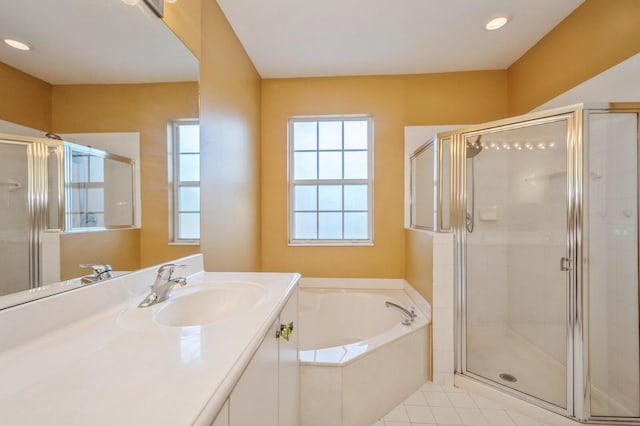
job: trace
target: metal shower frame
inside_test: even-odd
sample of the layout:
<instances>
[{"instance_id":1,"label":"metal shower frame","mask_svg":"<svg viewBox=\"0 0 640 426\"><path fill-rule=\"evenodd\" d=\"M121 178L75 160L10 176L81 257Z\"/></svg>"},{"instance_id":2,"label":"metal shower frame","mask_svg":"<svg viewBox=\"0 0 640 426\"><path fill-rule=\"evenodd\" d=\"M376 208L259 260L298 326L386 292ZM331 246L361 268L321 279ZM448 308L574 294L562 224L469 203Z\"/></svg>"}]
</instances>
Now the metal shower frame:
<instances>
[{"instance_id":1,"label":"metal shower frame","mask_svg":"<svg viewBox=\"0 0 640 426\"><path fill-rule=\"evenodd\" d=\"M451 138L451 207L451 225L454 235L454 280L455 284L454 303L455 332L454 336L455 358L455 373L497 388L509 395L583 423L602 424L640 425L640 418L592 416L590 404L589 337L589 325L588 270L585 257L588 231L585 226L585 199L588 193L584 179L587 163L588 136L583 130L588 125L589 115L593 113L640 113L640 103L605 103L601 104L581 104L499 120L436 135L435 140L442 138ZM465 292L466 272L466 235L465 228L466 202L466 138L506 130L553 122L567 120L567 192L566 220L567 226L566 255L571 261L572 268L567 273L568 304L567 311L567 408L565 409L471 373L466 368L466 296ZM443 195L438 178L437 193L437 211L442 212ZM439 161L435 170L439 177L442 173ZM437 226L436 231L447 230Z\"/></svg>"}]
</instances>

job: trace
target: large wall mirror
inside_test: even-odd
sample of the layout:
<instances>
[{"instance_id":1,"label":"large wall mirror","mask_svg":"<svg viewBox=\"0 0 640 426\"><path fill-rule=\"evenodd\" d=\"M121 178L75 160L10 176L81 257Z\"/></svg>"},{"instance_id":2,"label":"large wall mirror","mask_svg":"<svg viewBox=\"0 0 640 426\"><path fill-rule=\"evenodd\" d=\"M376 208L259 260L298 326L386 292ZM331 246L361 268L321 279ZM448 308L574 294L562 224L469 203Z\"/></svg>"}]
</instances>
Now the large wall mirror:
<instances>
[{"instance_id":1,"label":"large wall mirror","mask_svg":"<svg viewBox=\"0 0 640 426\"><path fill-rule=\"evenodd\" d=\"M30 51L15 50L0 40L0 134L44 138L46 133L60 134L67 143L70 168L66 171L79 179L66 206L50 206L44 221L49 225L34 243L38 253L34 260L18 258L33 241L33 221L27 209L19 211L18 204L28 195L7 168L0 166L0 201L5 203L0 219L0 253L12 253L0 258L0 309L81 286L80 280L71 279L92 272L80 269L79 264L96 262L113 263L113 269L125 272L142 266L140 246L150 247L151 243L142 241L146 235L161 235L166 245L167 179L167 123L175 119L198 119L198 60L163 21L155 16L145 3L117 0L1 0L0 5L1 38L13 38L30 46ZM129 181L136 175L141 176L142 214L134 212L135 195L99 182L99 177L108 175ZM7 143L2 146L16 158L15 164L27 159L28 143ZM131 263L100 257L100 247L108 245L119 247ZM53 170L64 150L49 148L41 160ZM50 179L47 196L53 201L64 189L55 185L55 179ZM17 278L36 274L35 282L24 287ZM135 234L119 240L120 232L133 226ZM10 216L15 218L19 226L9 224ZM164 260L162 254L156 254L155 263ZM54 170L52 174L64 174L66 170ZM102 229L92 234L86 231Z\"/></svg>"}]
</instances>

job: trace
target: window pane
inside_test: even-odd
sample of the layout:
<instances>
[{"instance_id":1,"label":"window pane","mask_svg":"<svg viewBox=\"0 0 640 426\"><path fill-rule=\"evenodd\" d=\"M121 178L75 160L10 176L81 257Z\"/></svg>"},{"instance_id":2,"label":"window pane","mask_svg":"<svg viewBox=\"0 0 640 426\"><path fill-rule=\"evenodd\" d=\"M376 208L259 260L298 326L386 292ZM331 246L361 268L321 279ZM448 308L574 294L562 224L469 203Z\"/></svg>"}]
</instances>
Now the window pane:
<instances>
[{"instance_id":1,"label":"window pane","mask_svg":"<svg viewBox=\"0 0 640 426\"><path fill-rule=\"evenodd\" d=\"M344 213L344 228L345 226L344 235L345 239L368 239L368 213Z\"/></svg>"},{"instance_id":2,"label":"window pane","mask_svg":"<svg viewBox=\"0 0 640 426\"><path fill-rule=\"evenodd\" d=\"M294 232L293 239L317 239L317 218L316 213L294 213Z\"/></svg>"},{"instance_id":3,"label":"window pane","mask_svg":"<svg viewBox=\"0 0 640 426\"><path fill-rule=\"evenodd\" d=\"M319 179L342 179L342 152L319 152Z\"/></svg>"},{"instance_id":4,"label":"window pane","mask_svg":"<svg viewBox=\"0 0 640 426\"><path fill-rule=\"evenodd\" d=\"M200 213L179 213L178 218L178 239L200 239Z\"/></svg>"},{"instance_id":5,"label":"window pane","mask_svg":"<svg viewBox=\"0 0 640 426\"><path fill-rule=\"evenodd\" d=\"M324 121L319 123L319 150L338 150L342 149L342 121Z\"/></svg>"},{"instance_id":6,"label":"window pane","mask_svg":"<svg viewBox=\"0 0 640 426\"><path fill-rule=\"evenodd\" d=\"M80 228L93 227L104 226L104 214L100 213L99 214L93 213L73 213L71 216L72 228Z\"/></svg>"},{"instance_id":7,"label":"window pane","mask_svg":"<svg viewBox=\"0 0 640 426\"><path fill-rule=\"evenodd\" d=\"M89 156L85 155L73 153L72 156L72 169L71 167L72 181L75 183L88 182L88 168Z\"/></svg>"},{"instance_id":8,"label":"window pane","mask_svg":"<svg viewBox=\"0 0 640 426\"><path fill-rule=\"evenodd\" d=\"M316 161L317 155L315 152L295 152L294 155L294 179L298 180L299 179L317 179L317 165Z\"/></svg>"},{"instance_id":9,"label":"window pane","mask_svg":"<svg viewBox=\"0 0 640 426\"><path fill-rule=\"evenodd\" d=\"M89 159L90 170L89 171L90 182L104 182L104 158L94 156L90 156Z\"/></svg>"},{"instance_id":10,"label":"window pane","mask_svg":"<svg viewBox=\"0 0 640 426\"><path fill-rule=\"evenodd\" d=\"M319 210L342 210L342 185L323 185L319 187Z\"/></svg>"},{"instance_id":11,"label":"window pane","mask_svg":"<svg viewBox=\"0 0 640 426\"><path fill-rule=\"evenodd\" d=\"M178 181L200 181L200 154L180 154L179 157L179 174Z\"/></svg>"},{"instance_id":12,"label":"window pane","mask_svg":"<svg viewBox=\"0 0 640 426\"><path fill-rule=\"evenodd\" d=\"M367 179L368 175L367 155L367 151L357 151L355 152L345 152L345 179Z\"/></svg>"},{"instance_id":13,"label":"window pane","mask_svg":"<svg viewBox=\"0 0 640 426\"><path fill-rule=\"evenodd\" d=\"M367 121L344 121L344 149L368 149L367 143L368 137Z\"/></svg>"},{"instance_id":14,"label":"window pane","mask_svg":"<svg viewBox=\"0 0 640 426\"><path fill-rule=\"evenodd\" d=\"M342 239L342 213L319 213L319 239Z\"/></svg>"},{"instance_id":15,"label":"window pane","mask_svg":"<svg viewBox=\"0 0 640 426\"><path fill-rule=\"evenodd\" d=\"M293 141L294 143L293 150L317 150L317 122L295 122L293 125Z\"/></svg>"},{"instance_id":16,"label":"window pane","mask_svg":"<svg viewBox=\"0 0 640 426\"><path fill-rule=\"evenodd\" d=\"M294 210L299 211L315 211L317 207L317 187L313 185L296 185L294 188Z\"/></svg>"},{"instance_id":17,"label":"window pane","mask_svg":"<svg viewBox=\"0 0 640 426\"><path fill-rule=\"evenodd\" d=\"M199 153L199 125L194 124L192 125L179 125L177 129L178 134L179 148L178 148L180 153Z\"/></svg>"},{"instance_id":18,"label":"window pane","mask_svg":"<svg viewBox=\"0 0 640 426\"><path fill-rule=\"evenodd\" d=\"M187 211L196 212L200 210L200 187L178 187L178 211Z\"/></svg>"},{"instance_id":19,"label":"window pane","mask_svg":"<svg viewBox=\"0 0 640 426\"><path fill-rule=\"evenodd\" d=\"M367 185L346 185L344 188L344 201L345 205L344 210L361 210L368 211L368 189Z\"/></svg>"},{"instance_id":20,"label":"window pane","mask_svg":"<svg viewBox=\"0 0 640 426\"><path fill-rule=\"evenodd\" d=\"M87 212L104 212L104 188L89 188L87 191Z\"/></svg>"}]
</instances>

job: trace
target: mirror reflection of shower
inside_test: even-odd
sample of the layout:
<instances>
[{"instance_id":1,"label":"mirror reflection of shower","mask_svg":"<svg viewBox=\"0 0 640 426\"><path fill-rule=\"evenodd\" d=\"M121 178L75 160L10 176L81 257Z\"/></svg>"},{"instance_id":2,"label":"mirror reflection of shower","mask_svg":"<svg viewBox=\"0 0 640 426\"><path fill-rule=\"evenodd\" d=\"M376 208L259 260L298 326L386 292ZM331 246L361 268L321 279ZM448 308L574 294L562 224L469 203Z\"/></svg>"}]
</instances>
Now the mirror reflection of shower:
<instances>
[{"instance_id":1,"label":"mirror reflection of shower","mask_svg":"<svg viewBox=\"0 0 640 426\"><path fill-rule=\"evenodd\" d=\"M471 178L466 181L471 183L471 192L467 191L467 194L472 196L467 198L467 209L470 205L470 211L466 211L465 225L468 232L472 233L474 229L475 211L475 182L474 157L479 154L482 150L481 135L473 142L466 140L466 159L471 160L467 162L467 176Z\"/></svg>"}]
</instances>

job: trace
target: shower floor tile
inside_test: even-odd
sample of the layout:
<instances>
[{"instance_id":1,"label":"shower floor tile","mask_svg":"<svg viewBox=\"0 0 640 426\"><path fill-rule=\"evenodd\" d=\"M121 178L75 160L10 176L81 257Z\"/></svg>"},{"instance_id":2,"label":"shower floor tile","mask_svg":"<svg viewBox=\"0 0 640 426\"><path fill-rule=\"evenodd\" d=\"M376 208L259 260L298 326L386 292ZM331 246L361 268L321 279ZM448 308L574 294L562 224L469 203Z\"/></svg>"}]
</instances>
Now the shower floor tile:
<instances>
[{"instance_id":1,"label":"shower floor tile","mask_svg":"<svg viewBox=\"0 0 640 426\"><path fill-rule=\"evenodd\" d=\"M443 426L455 425L474 426L496 426L500 425L519 426L544 426L546 425L509 408L504 407L499 404L480 395L455 387L438 385L427 381L421 388L371 426L432 426L436 425Z\"/></svg>"}]
</instances>

